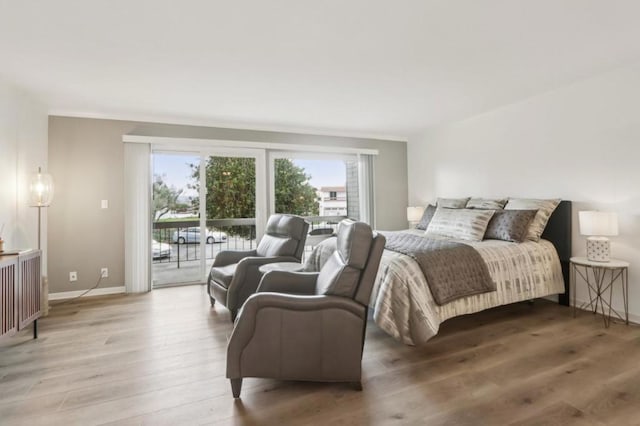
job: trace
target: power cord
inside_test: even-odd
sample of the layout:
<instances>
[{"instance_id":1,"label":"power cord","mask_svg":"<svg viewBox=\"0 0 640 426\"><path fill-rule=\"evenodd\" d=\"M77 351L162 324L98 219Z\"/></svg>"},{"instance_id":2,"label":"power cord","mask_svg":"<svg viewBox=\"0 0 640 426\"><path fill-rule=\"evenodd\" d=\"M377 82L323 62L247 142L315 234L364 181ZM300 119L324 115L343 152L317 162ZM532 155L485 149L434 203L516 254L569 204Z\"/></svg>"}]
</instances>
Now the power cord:
<instances>
[{"instance_id":1,"label":"power cord","mask_svg":"<svg viewBox=\"0 0 640 426\"><path fill-rule=\"evenodd\" d=\"M99 277L95 285L91 288L85 291L81 294L72 298L66 300L58 304L57 304L53 306L58 306L66 304L74 301L82 297L99 286L103 278L102 273L103 272L99 272Z\"/></svg>"}]
</instances>

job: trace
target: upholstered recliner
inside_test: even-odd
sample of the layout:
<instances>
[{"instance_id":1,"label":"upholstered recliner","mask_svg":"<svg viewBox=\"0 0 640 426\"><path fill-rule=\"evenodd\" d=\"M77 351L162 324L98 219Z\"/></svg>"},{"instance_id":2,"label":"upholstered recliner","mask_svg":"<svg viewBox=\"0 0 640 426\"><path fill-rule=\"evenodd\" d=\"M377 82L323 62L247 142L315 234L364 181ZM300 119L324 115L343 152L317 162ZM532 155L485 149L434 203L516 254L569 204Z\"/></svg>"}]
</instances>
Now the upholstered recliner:
<instances>
[{"instance_id":1,"label":"upholstered recliner","mask_svg":"<svg viewBox=\"0 0 640 426\"><path fill-rule=\"evenodd\" d=\"M361 389L361 363L367 317L367 307L385 243L385 237L372 231L370 226L361 222L344 221L339 224L337 236L337 249L323 266L319 273L274 271L266 273L262 279L257 292L246 301L237 319L228 344L226 377L230 379L234 398L239 398L243 377L258 377L291 380L339 382L351 382Z\"/></svg>"},{"instance_id":2,"label":"upholstered recliner","mask_svg":"<svg viewBox=\"0 0 640 426\"><path fill-rule=\"evenodd\" d=\"M231 313L231 320L235 320L237 311L249 296L255 292L262 276L259 270L260 266L270 263L281 262L300 262L304 248L309 224L300 216L280 214L270 216L264 234L255 250L247 251L222 251L215 257L208 279L208 291L212 306L217 301L227 307Z\"/></svg>"}]
</instances>

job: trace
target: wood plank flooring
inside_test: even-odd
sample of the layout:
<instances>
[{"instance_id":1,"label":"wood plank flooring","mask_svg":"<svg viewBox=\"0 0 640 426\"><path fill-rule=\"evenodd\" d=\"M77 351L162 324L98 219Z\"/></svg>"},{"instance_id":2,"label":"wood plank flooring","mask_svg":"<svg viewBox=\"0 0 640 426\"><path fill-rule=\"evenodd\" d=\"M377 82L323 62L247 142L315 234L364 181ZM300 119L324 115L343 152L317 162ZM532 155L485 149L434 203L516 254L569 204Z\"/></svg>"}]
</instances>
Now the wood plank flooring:
<instances>
[{"instance_id":1,"label":"wood plank flooring","mask_svg":"<svg viewBox=\"0 0 640 426\"><path fill-rule=\"evenodd\" d=\"M245 379L241 400L233 400L228 381L224 378L227 338L231 330L228 311L218 305L211 309L203 285L163 289L142 295L94 297L53 305L49 316L40 321L40 338L32 341L30 328L0 344L0 425L218 425L235 424L358 425L415 424L442 425L543 425L547 424L612 425L640 425L640 327L614 323L606 330L600 317L582 311L574 320L570 309L544 300L507 306L447 321L438 336L422 348L403 346L369 323L363 362L363 392L358 392L343 384L299 383L260 379Z\"/></svg>"}]
</instances>

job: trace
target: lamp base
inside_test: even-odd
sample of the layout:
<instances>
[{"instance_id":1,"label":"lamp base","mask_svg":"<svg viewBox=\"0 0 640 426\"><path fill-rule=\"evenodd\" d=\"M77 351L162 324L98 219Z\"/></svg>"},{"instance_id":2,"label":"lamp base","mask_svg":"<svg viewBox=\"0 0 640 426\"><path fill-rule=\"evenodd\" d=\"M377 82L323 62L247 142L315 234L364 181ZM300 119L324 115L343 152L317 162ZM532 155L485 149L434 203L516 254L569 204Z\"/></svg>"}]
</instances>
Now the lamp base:
<instances>
[{"instance_id":1,"label":"lamp base","mask_svg":"<svg viewBox=\"0 0 640 426\"><path fill-rule=\"evenodd\" d=\"M604 237L588 237L587 240L587 258L589 261L602 262L610 262L610 242L608 238Z\"/></svg>"}]
</instances>

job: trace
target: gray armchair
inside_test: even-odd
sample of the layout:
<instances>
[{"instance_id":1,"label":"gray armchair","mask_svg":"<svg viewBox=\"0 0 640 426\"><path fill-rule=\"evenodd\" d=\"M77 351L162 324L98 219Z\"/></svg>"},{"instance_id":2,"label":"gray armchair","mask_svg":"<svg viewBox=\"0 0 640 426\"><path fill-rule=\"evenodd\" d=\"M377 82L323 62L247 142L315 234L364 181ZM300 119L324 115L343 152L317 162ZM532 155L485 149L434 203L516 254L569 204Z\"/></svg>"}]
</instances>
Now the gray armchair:
<instances>
[{"instance_id":1,"label":"gray armchair","mask_svg":"<svg viewBox=\"0 0 640 426\"><path fill-rule=\"evenodd\" d=\"M251 294L255 293L262 276L258 268L265 264L279 262L300 262L302 255L309 225L302 217L293 215L277 214L270 217L266 226L265 233L255 250L247 251L222 251L215 257L208 279L208 291L212 307L216 300L231 311L231 320L235 320L237 311Z\"/></svg>"},{"instance_id":2,"label":"gray armchair","mask_svg":"<svg viewBox=\"0 0 640 426\"><path fill-rule=\"evenodd\" d=\"M239 398L243 377L258 377L308 381L351 382L361 390L361 363L367 319L367 307L385 243L385 237L373 232L367 223L344 221L338 226L337 249L318 273L273 271L264 275L256 293L249 297L239 314L227 348L227 376L230 380L234 397Z\"/></svg>"}]
</instances>

